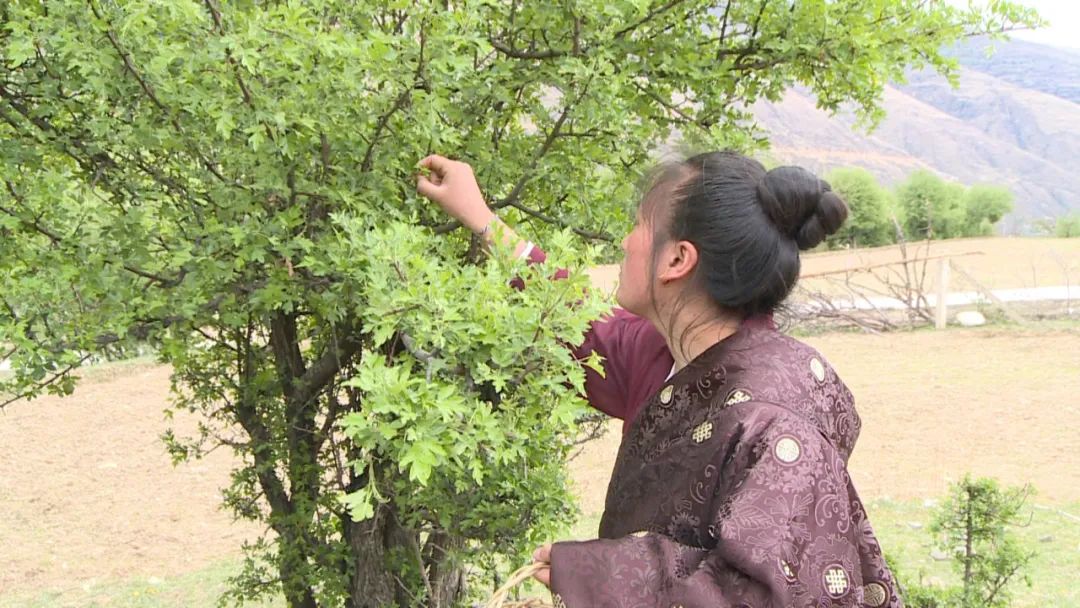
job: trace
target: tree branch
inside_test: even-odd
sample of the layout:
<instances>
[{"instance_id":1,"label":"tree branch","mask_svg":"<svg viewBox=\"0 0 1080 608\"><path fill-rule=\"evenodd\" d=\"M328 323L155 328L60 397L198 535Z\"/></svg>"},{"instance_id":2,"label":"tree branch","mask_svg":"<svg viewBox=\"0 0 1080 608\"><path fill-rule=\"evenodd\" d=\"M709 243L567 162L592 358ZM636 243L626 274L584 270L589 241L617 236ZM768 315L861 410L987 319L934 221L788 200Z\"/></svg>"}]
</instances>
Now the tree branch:
<instances>
[{"instance_id":1,"label":"tree branch","mask_svg":"<svg viewBox=\"0 0 1080 608\"><path fill-rule=\"evenodd\" d=\"M366 150L360 166L361 172L369 172L372 168L374 157L374 151L383 131L387 126L392 116L406 106L411 100L411 92L418 85L423 82L424 57L426 45L426 20L421 26L419 34L420 38L420 44L416 68L413 81L407 85L397 97L389 110L380 116L376 123L376 127Z\"/></svg>"},{"instance_id":2,"label":"tree branch","mask_svg":"<svg viewBox=\"0 0 1080 608\"><path fill-rule=\"evenodd\" d=\"M530 163L507 196L491 205L494 210L513 205L517 202L527 182L534 177L533 172L541 159L545 156L559 135L561 129L568 117L571 109L584 94L584 89L575 101L565 105L542 144L534 154ZM433 227L434 234L444 234L460 228L461 224L455 220Z\"/></svg>"},{"instance_id":3,"label":"tree branch","mask_svg":"<svg viewBox=\"0 0 1080 608\"><path fill-rule=\"evenodd\" d=\"M273 453L273 438L270 432L260 418L252 395L244 392L233 409L237 420L251 439L250 452L253 458L255 471L261 488L275 518L271 518L271 525L280 536L286 532L281 520L294 512L294 507L277 472L275 455ZM255 367L254 354L251 349L253 328L249 320L245 339L239 341L243 349L243 356L237 360L241 367L239 375L243 379L241 385L252 386L254 382Z\"/></svg>"},{"instance_id":4,"label":"tree branch","mask_svg":"<svg viewBox=\"0 0 1080 608\"><path fill-rule=\"evenodd\" d=\"M27 227L40 234L48 238L54 246L61 246L64 240L57 234L41 225L38 220L31 221L23 217L13 210L0 206L0 211L8 215L17 219ZM13 184L7 180L3 180L9 193L16 203L25 204L23 199L15 189Z\"/></svg>"},{"instance_id":5,"label":"tree branch","mask_svg":"<svg viewBox=\"0 0 1080 608\"><path fill-rule=\"evenodd\" d=\"M527 207L519 202L515 201L510 203L510 206L531 216L547 223L570 229L574 233L587 239L608 242L614 242L615 239L607 233L584 230L570 225L566 222ZM563 201L567 197L563 197Z\"/></svg>"},{"instance_id":6,"label":"tree branch","mask_svg":"<svg viewBox=\"0 0 1080 608\"><path fill-rule=\"evenodd\" d=\"M542 60L556 58L566 56L571 54L565 51L551 49L540 51L526 51L515 49L494 38L489 38L488 41L497 51L509 57L517 59L538 60Z\"/></svg>"},{"instance_id":7,"label":"tree branch","mask_svg":"<svg viewBox=\"0 0 1080 608\"><path fill-rule=\"evenodd\" d=\"M121 58L125 68L137 82L151 102L162 111L178 134L183 135L184 131L176 117L160 100L150 85L136 68L130 55L125 51L111 28L111 24L101 13L93 0L86 0L95 16L105 24L105 33L111 45ZM208 171L221 181L235 185L224 177L208 159L200 154L196 153L202 164Z\"/></svg>"},{"instance_id":8,"label":"tree branch","mask_svg":"<svg viewBox=\"0 0 1080 608\"><path fill-rule=\"evenodd\" d=\"M29 220L21 216L13 210L0 206L0 211L18 219L26 226L36 232L47 237L54 246L59 247L64 246L64 240L59 234L41 225L40 220ZM165 288L174 287L184 280L185 273L182 269L177 277L169 278L146 271L125 262L122 267L126 270L141 277L146 278ZM18 203L25 204L24 199L9 180L3 180L9 193Z\"/></svg>"},{"instance_id":9,"label":"tree branch","mask_svg":"<svg viewBox=\"0 0 1080 608\"><path fill-rule=\"evenodd\" d=\"M362 343L359 337L361 331L359 327L350 326L342 330L343 339L332 347L310 366L297 383L298 396L307 401L314 397L361 349Z\"/></svg>"},{"instance_id":10,"label":"tree branch","mask_svg":"<svg viewBox=\"0 0 1080 608\"><path fill-rule=\"evenodd\" d=\"M231 50L226 48L226 59L233 69L235 79L241 90L243 99L246 105L253 108L253 97L243 78L238 65L232 55ZM211 0L204 0L204 3L208 9L214 22L216 33L220 36L224 34L220 11L216 8Z\"/></svg>"},{"instance_id":11,"label":"tree branch","mask_svg":"<svg viewBox=\"0 0 1080 608\"><path fill-rule=\"evenodd\" d=\"M685 113L682 109L668 101L666 101L657 93L650 88L634 82L633 86L666 109L675 114L690 124L700 125L699 121L693 117Z\"/></svg>"},{"instance_id":12,"label":"tree branch","mask_svg":"<svg viewBox=\"0 0 1080 608\"><path fill-rule=\"evenodd\" d=\"M287 401L292 402L299 401L296 391L297 387L297 379L304 375L306 371L302 354L299 347L295 317L282 311L278 311L271 316L270 325L270 342L273 352L279 380L282 385L283 391Z\"/></svg>"},{"instance_id":13,"label":"tree branch","mask_svg":"<svg viewBox=\"0 0 1080 608\"><path fill-rule=\"evenodd\" d=\"M369 172L372 168L374 157L374 150L379 140L391 117L407 105L412 89L412 85L405 88L395 100L390 109L381 115L377 119L375 130L368 145L361 163L360 168L360 172Z\"/></svg>"},{"instance_id":14,"label":"tree branch","mask_svg":"<svg viewBox=\"0 0 1080 608\"><path fill-rule=\"evenodd\" d=\"M647 15L637 22L615 33L613 37L616 39L622 38L636 30L654 19L658 16L670 10L676 6L684 2L686 0L671 0L666 4L653 9Z\"/></svg>"},{"instance_id":15,"label":"tree branch","mask_svg":"<svg viewBox=\"0 0 1080 608\"><path fill-rule=\"evenodd\" d=\"M0 403L0 410L12 403L19 400L33 395L39 391L58 382L84 363L88 359L93 356L93 353L86 353L77 361L70 364L62 370L54 374L48 379L33 383L30 388L14 394Z\"/></svg>"}]
</instances>

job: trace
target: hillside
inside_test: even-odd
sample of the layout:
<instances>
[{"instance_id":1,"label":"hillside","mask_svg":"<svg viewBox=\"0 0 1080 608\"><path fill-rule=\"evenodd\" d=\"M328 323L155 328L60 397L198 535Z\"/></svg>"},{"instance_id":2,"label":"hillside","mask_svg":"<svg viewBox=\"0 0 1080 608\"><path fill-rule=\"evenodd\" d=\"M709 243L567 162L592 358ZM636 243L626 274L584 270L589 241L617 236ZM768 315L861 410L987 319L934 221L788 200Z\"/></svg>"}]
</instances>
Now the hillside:
<instances>
[{"instance_id":1,"label":"hillside","mask_svg":"<svg viewBox=\"0 0 1080 608\"><path fill-rule=\"evenodd\" d=\"M1080 53L1026 42L998 43L998 53L988 60L983 54L986 42L978 39L952 50L961 63L960 86L956 90L934 72L912 72L906 84L887 87L883 98L886 118L872 133L856 130L854 116L845 112L832 117L816 108L813 98L804 90L792 90L778 103L759 102L753 108L758 124L770 134L773 156L778 162L800 164L821 172L840 166L862 166L887 183L896 182L915 169L927 169L961 183L994 183L1009 187L1016 196L1016 209L1003 225L1007 232L1024 232L1034 218L1059 216L1080 208L1080 174L1073 169L1080 152Z\"/></svg>"},{"instance_id":2,"label":"hillside","mask_svg":"<svg viewBox=\"0 0 1080 608\"><path fill-rule=\"evenodd\" d=\"M1020 87L1051 94L1076 103L1080 103L1080 52L1070 49L1048 46L1021 40L1013 40L1006 43L994 42L984 39L974 39L951 49L950 54L958 59L960 63L969 69L989 74ZM992 47L993 55L988 55L988 47Z\"/></svg>"}]
</instances>

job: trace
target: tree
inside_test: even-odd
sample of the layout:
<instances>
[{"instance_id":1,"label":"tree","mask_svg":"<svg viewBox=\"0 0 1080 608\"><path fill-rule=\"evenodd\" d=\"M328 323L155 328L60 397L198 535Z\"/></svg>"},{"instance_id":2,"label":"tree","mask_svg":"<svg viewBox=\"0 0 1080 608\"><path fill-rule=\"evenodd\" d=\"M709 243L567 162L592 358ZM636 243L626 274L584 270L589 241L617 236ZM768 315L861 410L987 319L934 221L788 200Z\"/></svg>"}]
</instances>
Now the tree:
<instances>
[{"instance_id":1,"label":"tree","mask_svg":"<svg viewBox=\"0 0 1080 608\"><path fill-rule=\"evenodd\" d=\"M880 186L872 174L862 168L843 168L832 171L824 177L834 191L841 195L848 205L850 213L847 220L840 230L828 239L829 247L846 246L871 247L889 244L894 242L895 229L889 207L889 192Z\"/></svg>"},{"instance_id":2,"label":"tree","mask_svg":"<svg viewBox=\"0 0 1080 608\"><path fill-rule=\"evenodd\" d=\"M290 606L452 605L463 597L464 563L501 567L570 516L561 465L579 414L582 373L561 344L576 340L600 306L583 295L583 277L556 283L497 254L484 261L474 241L413 195L415 162L432 151L470 159L493 205L552 250L555 264L581 266L583 242L606 243L628 226L634 174L676 129L690 145L750 147L757 141L744 107L801 82L827 110L852 101L866 120L879 119L883 86L910 67L956 68L938 49L966 33L1000 32L1035 15L1006 1L971 10L913 0L853 0L833 2L586 0L564 3L313 0L309 2L90 0L0 4L0 175L1 343L16 372L0 386L11 399L73 390L75 370L92 355L148 344L173 368L174 407L203 415L199 437L165 437L176 458L192 458L223 444L241 459L224 501L236 514L265 522L273 533L255 544L232 593L239 599L281 592ZM520 294L504 285L515 274L529 284Z\"/></svg>"},{"instance_id":3,"label":"tree","mask_svg":"<svg viewBox=\"0 0 1080 608\"><path fill-rule=\"evenodd\" d=\"M1080 213L1076 212L1072 212L1057 219L1053 226L1053 234L1058 237L1063 238L1073 238L1080 237Z\"/></svg>"},{"instance_id":4,"label":"tree","mask_svg":"<svg viewBox=\"0 0 1080 608\"><path fill-rule=\"evenodd\" d=\"M905 214L904 225L906 233L917 238L950 238L992 235L996 224L1012 209L1013 195L1007 188L990 185L977 185L967 188L959 184L951 183L928 171L916 171L897 186L896 193L899 205Z\"/></svg>"},{"instance_id":5,"label":"tree","mask_svg":"<svg viewBox=\"0 0 1080 608\"><path fill-rule=\"evenodd\" d=\"M904 214L904 224L905 234L910 238L935 238L944 239L960 236L964 227L965 215L963 204L964 187L959 184L951 183L928 171L920 170L909 175L907 179L896 186L897 201Z\"/></svg>"},{"instance_id":6,"label":"tree","mask_svg":"<svg viewBox=\"0 0 1080 608\"><path fill-rule=\"evenodd\" d=\"M966 477L951 487L949 496L940 508L931 526L931 531L939 536L944 547L954 554L954 567L961 578L961 588L951 594L961 608L993 608L1009 606L1008 585L1018 577L1034 555L1021 549L1007 528L1019 522L1023 505L1032 491L1030 487L1003 489L992 479L974 479Z\"/></svg>"},{"instance_id":7,"label":"tree","mask_svg":"<svg viewBox=\"0 0 1080 608\"><path fill-rule=\"evenodd\" d=\"M993 227L1008 213L1013 209L1013 194L1006 188L990 185L975 185L965 191L962 202L965 216L963 236L989 236L993 234Z\"/></svg>"},{"instance_id":8,"label":"tree","mask_svg":"<svg viewBox=\"0 0 1080 608\"><path fill-rule=\"evenodd\" d=\"M962 480L951 485L947 497L935 510L930 529L940 547L953 558L952 565L960 579L960 585L927 585L923 580L925 572L921 571L914 575L892 559L887 560L894 575L899 582L905 605L911 608L992 608L1008 606L1010 602L1010 587L1018 578L1031 583L1024 571L1035 554L1021 550L1009 528L1016 525L1024 525L1021 511L1026 500L1034 491L1028 486L1002 489L995 480L987 478L973 479L967 474Z\"/></svg>"}]
</instances>

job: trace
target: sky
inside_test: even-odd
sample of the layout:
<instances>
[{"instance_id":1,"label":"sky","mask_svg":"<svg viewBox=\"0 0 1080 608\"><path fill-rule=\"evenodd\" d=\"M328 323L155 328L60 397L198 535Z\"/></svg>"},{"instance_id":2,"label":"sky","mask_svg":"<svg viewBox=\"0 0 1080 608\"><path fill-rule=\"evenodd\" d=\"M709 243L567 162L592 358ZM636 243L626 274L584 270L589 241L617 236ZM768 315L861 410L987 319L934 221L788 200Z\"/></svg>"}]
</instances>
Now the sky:
<instances>
[{"instance_id":1,"label":"sky","mask_svg":"<svg viewBox=\"0 0 1080 608\"><path fill-rule=\"evenodd\" d=\"M1022 4L1034 8L1039 12L1043 19L1049 22L1048 27L1037 30L1016 32L1012 34L1016 38L1049 45L1064 47L1080 50L1080 0L1018 0Z\"/></svg>"}]
</instances>

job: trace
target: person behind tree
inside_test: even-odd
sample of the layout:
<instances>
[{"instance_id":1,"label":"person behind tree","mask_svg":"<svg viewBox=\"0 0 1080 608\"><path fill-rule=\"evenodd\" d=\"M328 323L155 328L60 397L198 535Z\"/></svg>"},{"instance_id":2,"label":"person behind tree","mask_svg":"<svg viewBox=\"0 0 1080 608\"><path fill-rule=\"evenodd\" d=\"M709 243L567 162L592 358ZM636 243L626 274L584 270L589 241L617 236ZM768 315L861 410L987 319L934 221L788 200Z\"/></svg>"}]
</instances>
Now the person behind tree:
<instances>
[{"instance_id":1,"label":"person behind tree","mask_svg":"<svg viewBox=\"0 0 1080 608\"><path fill-rule=\"evenodd\" d=\"M635 226L623 240L616 310L593 323L574 354L582 359L594 351L604 358L605 376L586 370L585 396L593 406L624 421L623 436L608 491L598 539L545 545L533 557L547 566L535 575L551 589L557 606L757 607L902 606L895 584L846 467L861 426L850 392L820 352L776 330L771 315L793 289L800 271L800 251L812 248L840 227L847 215L847 205L824 182L800 167L765 168L753 159L727 151L703 154L660 166L639 205ZM418 190L490 244L496 233L532 264L545 261L542 250L516 236L487 206L469 165L435 155L420 162L429 173L418 177Z\"/></svg>"}]
</instances>

